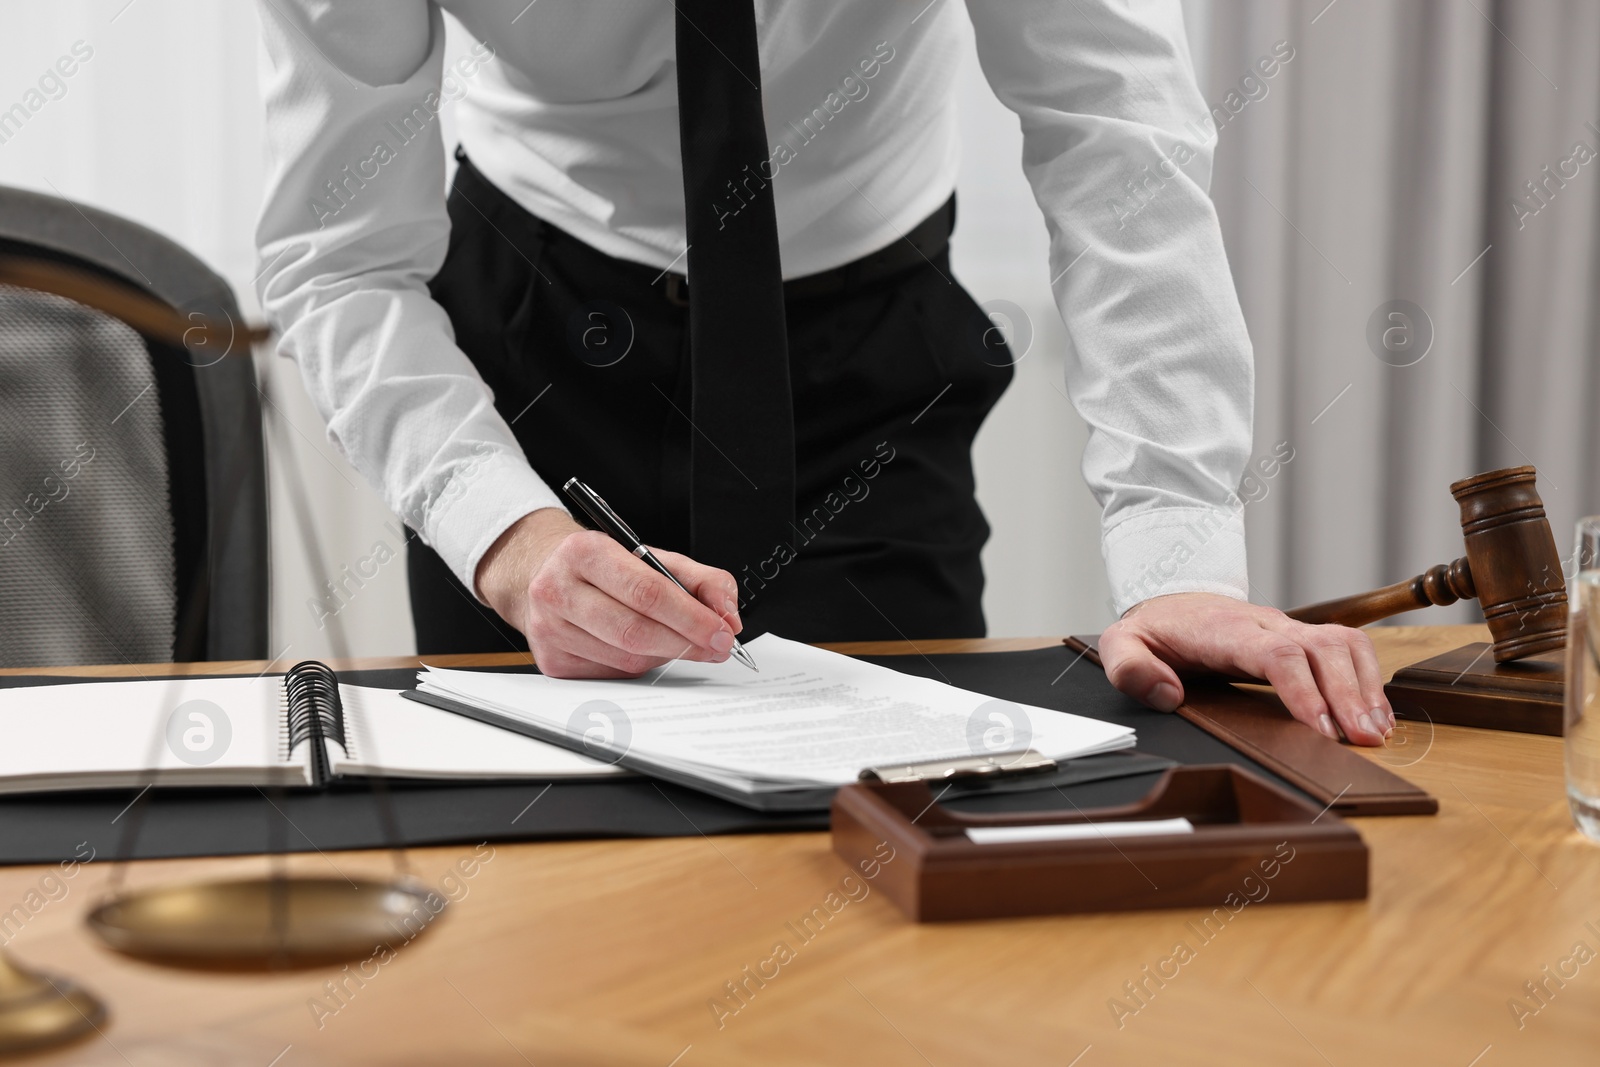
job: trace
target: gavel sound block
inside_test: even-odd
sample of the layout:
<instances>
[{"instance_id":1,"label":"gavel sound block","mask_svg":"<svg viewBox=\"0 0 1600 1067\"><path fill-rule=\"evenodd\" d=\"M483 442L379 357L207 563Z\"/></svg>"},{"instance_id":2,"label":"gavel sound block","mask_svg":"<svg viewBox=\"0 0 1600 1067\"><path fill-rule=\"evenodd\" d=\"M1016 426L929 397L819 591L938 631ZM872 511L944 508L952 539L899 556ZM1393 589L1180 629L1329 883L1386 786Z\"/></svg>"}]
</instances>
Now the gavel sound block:
<instances>
[{"instance_id":1,"label":"gavel sound block","mask_svg":"<svg viewBox=\"0 0 1600 1067\"><path fill-rule=\"evenodd\" d=\"M1459 505L1467 555L1447 564L1441 564L1410 580L1366 593L1308 606L1287 613L1300 621L1358 626L1410 610L1477 598L1494 641L1470 644L1399 670L1385 690L1398 718L1553 735L1561 735L1567 595L1559 555L1535 482L1535 468L1523 466L1484 473L1452 484L1451 491Z\"/></svg>"}]
</instances>

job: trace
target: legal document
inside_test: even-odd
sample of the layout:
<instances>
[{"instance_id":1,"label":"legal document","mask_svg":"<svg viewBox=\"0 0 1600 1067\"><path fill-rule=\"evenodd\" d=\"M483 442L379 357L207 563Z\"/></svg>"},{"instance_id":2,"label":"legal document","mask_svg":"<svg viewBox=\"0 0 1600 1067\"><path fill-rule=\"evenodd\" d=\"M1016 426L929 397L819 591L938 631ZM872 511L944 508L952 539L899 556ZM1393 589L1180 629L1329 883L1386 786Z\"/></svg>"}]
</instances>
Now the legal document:
<instances>
[{"instance_id":1,"label":"legal document","mask_svg":"<svg viewBox=\"0 0 1600 1067\"><path fill-rule=\"evenodd\" d=\"M418 692L489 713L493 721L567 744L598 758L648 770L651 764L747 794L846 784L866 768L989 755L1004 763L1007 755L1029 748L1059 761L1133 746L1133 729L1072 714L1007 702L767 634L746 645L762 668L755 674L732 660L717 665L676 660L637 679L620 681L568 680L532 675L427 668L419 673Z\"/></svg>"}]
</instances>

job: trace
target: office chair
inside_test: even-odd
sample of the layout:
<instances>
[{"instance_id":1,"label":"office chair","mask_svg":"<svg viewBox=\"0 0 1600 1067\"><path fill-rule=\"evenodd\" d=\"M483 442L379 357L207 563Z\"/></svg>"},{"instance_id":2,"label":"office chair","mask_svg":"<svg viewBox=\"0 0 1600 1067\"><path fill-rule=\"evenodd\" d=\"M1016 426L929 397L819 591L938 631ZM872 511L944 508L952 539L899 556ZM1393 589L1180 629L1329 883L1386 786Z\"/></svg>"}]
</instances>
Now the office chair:
<instances>
[{"instance_id":1,"label":"office chair","mask_svg":"<svg viewBox=\"0 0 1600 1067\"><path fill-rule=\"evenodd\" d=\"M21 285L0 285L0 666L159 662L267 657L267 508L260 408L248 343L201 331L190 344L137 327L140 315L113 314L77 300ZM71 272L153 297L185 318L243 325L233 296L225 281L181 247L142 226L98 210L34 192L0 187L0 260L44 271Z\"/></svg>"}]
</instances>

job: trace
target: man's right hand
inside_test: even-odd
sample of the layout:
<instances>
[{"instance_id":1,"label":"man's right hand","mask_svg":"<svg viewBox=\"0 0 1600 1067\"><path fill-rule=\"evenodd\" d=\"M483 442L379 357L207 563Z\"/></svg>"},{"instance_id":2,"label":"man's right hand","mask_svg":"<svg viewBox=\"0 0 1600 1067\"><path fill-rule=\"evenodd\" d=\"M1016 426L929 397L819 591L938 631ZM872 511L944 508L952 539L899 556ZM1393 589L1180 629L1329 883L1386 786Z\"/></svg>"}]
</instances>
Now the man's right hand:
<instances>
[{"instance_id":1,"label":"man's right hand","mask_svg":"<svg viewBox=\"0 0 1600 1067\"><path fill-rule=\"evenodd\" d=\"M525 635L541 673L560 678L631 678L677 658L718 663L727 659L735 636L743 627L737 611L737 585L731 573L700 564L680 554L651 549L692 595L687 594L605 534L586 530L560 509L550 508L531 512L505 531L482 557L475 576L479 595L503 618Z\"/></svg>"}]
</instances>

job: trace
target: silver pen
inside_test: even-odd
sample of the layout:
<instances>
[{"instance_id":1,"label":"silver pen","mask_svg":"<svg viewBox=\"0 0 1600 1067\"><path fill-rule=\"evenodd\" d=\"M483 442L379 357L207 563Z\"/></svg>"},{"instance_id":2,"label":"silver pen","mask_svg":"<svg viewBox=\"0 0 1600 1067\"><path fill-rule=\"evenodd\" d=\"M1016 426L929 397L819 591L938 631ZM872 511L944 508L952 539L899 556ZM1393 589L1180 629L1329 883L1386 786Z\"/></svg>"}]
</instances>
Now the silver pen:
<instances>
[{"instance_id":1,"label":"silver pen","mask_svg":"<svg viewBox=\"0 0 1600 1067\"><path fill-rule=\"evenodd\" d=\"M563 490L573 502L577 504L600 529L615 539L629 551L689 595L693 596L659 559L649 549L638 536L600 495L573 476L563 486ZM730 654L749 669L760 672L754 660L735 636Z\"/></svg>"}]
</instances>

